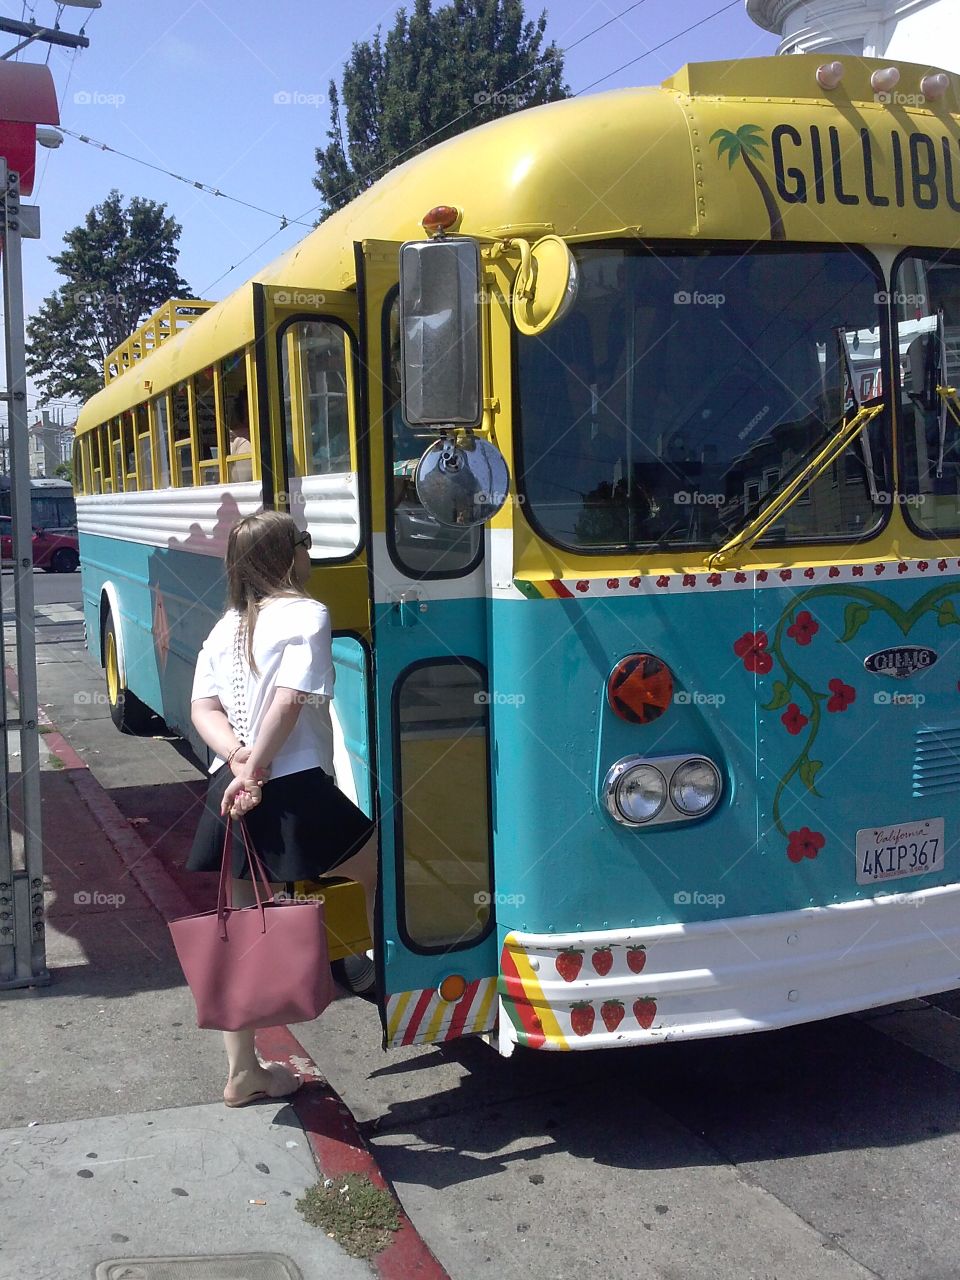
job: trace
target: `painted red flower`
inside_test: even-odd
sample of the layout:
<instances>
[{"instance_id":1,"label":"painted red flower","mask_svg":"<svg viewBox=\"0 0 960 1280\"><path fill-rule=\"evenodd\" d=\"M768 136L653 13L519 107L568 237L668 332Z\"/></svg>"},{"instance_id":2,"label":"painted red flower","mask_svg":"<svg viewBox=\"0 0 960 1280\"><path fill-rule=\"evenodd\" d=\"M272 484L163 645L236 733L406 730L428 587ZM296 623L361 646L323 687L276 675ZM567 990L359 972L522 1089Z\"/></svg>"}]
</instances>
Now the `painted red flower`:
<instances>
[{"instance_id":1,"label":"painted red flower","mask_svg":"<svg viewBox=\"0 0 960 1280\"><path fill-rule=\"evenodd\" d=\"M881 576L885 571L886 565L882 563L877 563L874 567L874 571L877 576Z\"/></svg>"},{"instance_id":2,"label":"painted red flower","mask_svg":"<svg viewBox=\"0 0 960 1280\"><path fill-rule=\"evenodd\" d=\"M747 581L746 573L740 572L736 572L734 576L734 581L737 583L743 583Z\"/></svg>"},{"instance_id":3,"label":"painted red flower","mask_svg":"<svg viewBox=\"0 0 960 1280\"><path fill-rule=\"evenodd\" d=\"M789 833L788 838L787 856L792 862L799 863L805 856L814 860L825 844L825 838L821 833L812 831L807 827L803 827L798 830Z\"/></svg>"},{"instance_id":4,"label":"painted red flower","mask_svg":"<svg viewBox=\"0 0 960 1280\"><path fill-rule=\"evenodd\" d=\"M629 579L629 584L632 588L636 589L640 587L641 583L641 579L638 575Z\"/></svg>"},{"instance_id":5,"label":"painted red flower","mask_svg":"<svg viewBox=\"0 0 960 1280\"><path fill-rule=\"evenodd\" d=\"M840 576L840 571L839 567L835 566L830 566L828 576L831 578L836 578ZM862 574L862 567L861 572Z\"/></svg>"},{"instance_id":6,"label":"painted red flower","mask_svg":"<svg viewBox=\"0 0 960 1280\"><path fill-rule=\"evenodd\" d=\"M692 587L696 585L696 575L684 574L682 580L682 585L685 587Z\"/></svg>"},{"instance_id":7,"label":"painted red flower","mask_svg":"<svg viewBox=\"0 0 960 1280\"><path fill-rule=\"evenodd\" d=\"M785 570L781 570L779 575L782 581L790 581L792 578L792 570L788 569L783 569Z\"/></svg>"},{"instance_id":8,"label":"painted red flower","mask_svg":"<svg viewBox=\"0 0 960 1280\"><path fill-rule=\"evenodd\" d=\"M796 640L797 644L803 646L809 645L813 637L819 629L819 625L809 611L802 611L797 614L795 621L787 630L787 634Z\"/></svg>"},{"instance_id":9,"label":"painted red flower","mask_svg":"<svg viewBox=\"0 0 960 1280\"><path fill-rule=\"evenodd\" d=\"M928 569L929 563L924 560L920 560L917 565L918 571L924 572Z\"/></svg>"},{"instance_id":10,"label":"painted red flower","mask_svg":"<svg viewBox=\"0 0 960 1280\"><path fill-rule=\"evenodd\" d=\"M808 717L804 716L797 705L791 702L781 717L781 720L788 732L793 735L799 734L808 722Z\"/></svg>"},{"instance_id":11,"label":"painted red flower","mask_svg":"<svg viewBox=\"0 0 960 1280\"><path fill-rule=\"evenodd\" d=\"M938 570L942 572L947 569L947 562L945 559L941 559L938 563Z\"/></svg>"},{"instance_id":12,"label":"painted red flower","mask_svg":"<svg viewBox=\"0 0 960 1280\"><path fill-rule=\"evenodd\" d=\"M767 581L768 575L768 571L764 570L759 570L756 575L757 581L762 582Z\"/></svg>"},{"instance_id":13,"label":"painted red flower","mask_svg":"<svg viewBox=\"0 0 960 1280\"><path fill-rule=\"evenodd\" d=\"M611 578L607 580L607 585L608 589L614 590L619 588L620 582L618 578Z\"/></svg>"},{"instance_id":14,"label":"painted red flower","mask_svg":"<svg viewBox=\"0 0 960 1280\"><path fill-rule=\"evenodd\" d=\"M827 706L828 712L843 712L855 701L856 695L855 689L837 678L829 680L828 686L832 695L828 701Z\"/></svg>"},{"instance_id":15,"label":"painted red flower","mask_svg":"<svg viewBox=\"0 0 960 1280\"><path fill-rule=\"evenodd\" d=\"M709 585L713 587L721 585L722 581L722 575L718 573L711 573L707 580Z\"/></svg>"},{"instance_id":16,"label":"painted red flower","mask_svg":"<svg viewBox=\"0 0 960 1280\"><path fill-rule=\"evenodd\" d=\"M853 567L852 572L853 576L859 577L863 576L863 565L857 565Z\"/></svg>"},{"instance_id":17,"label":"painted red flower","mask_svg":"<svg viewBox=\"0 0 960 1280\"><path fill-rule=\"evenodd\" d=\"M656 584L658 588L669 588L670 578L666 575L660 575L657 579Z\"/></svg>"},{"instance_id":18,"label":"painted red flower","mask_svg":"<svg viewBox=\"0 0 960 1280\"><path fill-rule=\"evenodd\" d=\"M811 580L815 577L815 569L811 567L804 570L804 577Z\"/></svg>"},{"instance_id":19,"label":"painted red flower","mask_svg":"<svg viewBox=\"0 0 960 1280\"><path fill-rule=\"evenodd\" d=\"M902 574L908 571L908 565L901 561L898 565L898 574Z\"/></svg>"},{"instance_id":20,"label":"painted red flower","mask_svg":"<svg viewBox=\"0 0 960 1280\"><path fill-rule=\"evenodd\" d=\"M755 633L747 632L734 643L733 648L736 655L742 659L746 670L760 674L766 674L772 669L773 661L771 655L766 652L768 641L767 635L763 630Z\"/></svg>"},{"instance_id":21,"label":"painted red flower","mask_svg":"<svg viewBox=\"0 0 960 1280\"><path fill-rule=\"evenodd\" d=\"M576 590L580 592L587 592L589 587L589 582L586 580L581 580L576 583Z\"/></svg>"}]
</instances>

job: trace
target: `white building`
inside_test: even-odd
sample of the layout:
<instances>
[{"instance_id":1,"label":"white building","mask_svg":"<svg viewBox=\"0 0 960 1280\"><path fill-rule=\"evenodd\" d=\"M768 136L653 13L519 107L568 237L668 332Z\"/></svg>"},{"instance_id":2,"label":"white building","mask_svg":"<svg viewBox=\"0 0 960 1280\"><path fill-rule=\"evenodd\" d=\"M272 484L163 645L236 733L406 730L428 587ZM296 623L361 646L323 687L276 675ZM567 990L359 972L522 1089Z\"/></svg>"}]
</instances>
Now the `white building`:
<instances>
[{"instance_id":1,"label":"white building","mask_svg":"<svg viewBox=\"0 0 960 1280\"><path fill-rule=\"evenodd\" d=\"M782 37L778 53L817 53L895 59L960 71L960 3L956 0L745 0L748 16L759 26Z\"/></svg>"}]
</instances>

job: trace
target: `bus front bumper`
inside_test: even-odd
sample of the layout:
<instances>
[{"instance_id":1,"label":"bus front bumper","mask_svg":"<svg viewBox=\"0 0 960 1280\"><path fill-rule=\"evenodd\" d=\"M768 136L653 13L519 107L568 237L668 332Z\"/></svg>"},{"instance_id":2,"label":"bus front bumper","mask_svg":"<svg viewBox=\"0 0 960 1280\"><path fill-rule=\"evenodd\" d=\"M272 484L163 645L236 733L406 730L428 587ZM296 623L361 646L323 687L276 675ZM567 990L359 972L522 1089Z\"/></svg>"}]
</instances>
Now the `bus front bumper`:
<instances>
[{"instance_id":1,"label":"bus front bumper","mask_svg":"<svg viewBox=\"0 0 960 1280\"><path fill-rule=\"evenodd\" d=\"M501 953L499 1052L509 1057L516 1045L551 1050L609 1048L777 1029L960 987L960 886L953 885L768 915L567 935L509 932Z\"/></svg>"}]
</instances>

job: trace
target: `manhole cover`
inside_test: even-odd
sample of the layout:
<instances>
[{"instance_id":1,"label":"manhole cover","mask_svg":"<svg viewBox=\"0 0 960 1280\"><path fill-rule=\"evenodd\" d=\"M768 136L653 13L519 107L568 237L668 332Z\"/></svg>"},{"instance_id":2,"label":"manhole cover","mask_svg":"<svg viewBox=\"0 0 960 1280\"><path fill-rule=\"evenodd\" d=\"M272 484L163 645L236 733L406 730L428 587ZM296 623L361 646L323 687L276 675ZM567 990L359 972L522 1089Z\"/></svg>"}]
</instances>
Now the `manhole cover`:
<instances>
[{"instance_id":1,"label":"manhole cover","mask_svg":"<svg viewBox=\"0 0 960 1280\"><path fill-rule=\"evenodd\" d=\"M96 1266L95 1280L303 1280L302 1273L292 1260L281 1255L258 1253L225 1255L114 1259L105 1261Z\"/></svg>"}]
</instances>

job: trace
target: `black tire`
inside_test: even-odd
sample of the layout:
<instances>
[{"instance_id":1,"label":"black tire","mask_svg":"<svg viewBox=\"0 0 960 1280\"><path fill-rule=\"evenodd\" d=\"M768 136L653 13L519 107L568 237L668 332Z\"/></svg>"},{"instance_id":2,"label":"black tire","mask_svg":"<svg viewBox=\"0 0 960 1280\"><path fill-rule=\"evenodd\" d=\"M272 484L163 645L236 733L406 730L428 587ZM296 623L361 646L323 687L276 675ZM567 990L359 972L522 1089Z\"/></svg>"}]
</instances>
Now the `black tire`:
<instances>
[{"instance_id":1,"label":"black tire","mask_svg":"<svg viewBox=\"0 0 960 1280\"><path fill-rule=\"evenodd\" d=\"M152 711L125 687L120 676L117 658L118 651L115 624L109 612L104 625L102 654L107 686L107 697L111 718L116 728L122 733L136 736L145 732L152 718Z\"/></svg>"},{"instance_id":2,"label":"black tire","mask_svg":"<svg viewBox=\"0 0 960 1280\"><path fill-rule=\"evenodd\" d=\"M342 987L353 994L370 999L375 999L376 981L374 960L364 954L347 956L331 963L334 980Z\"/></svg>"},{"instance_id":3,"label":"black tire","mask_svg":"<svg viewBox=\"0 0 960 1280\"><path fill-rule=\"evenodd\" d=\"M51 559L49 571L60 573L73 573L79 568L79 554L71 548L60 548L54 554Z\"/></svg>"}]
</instances>

